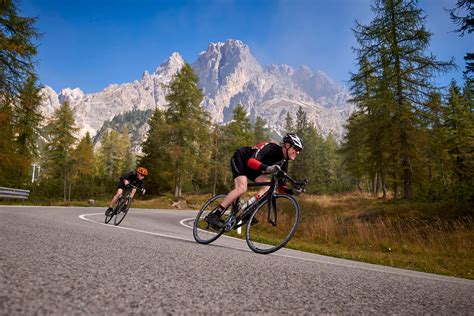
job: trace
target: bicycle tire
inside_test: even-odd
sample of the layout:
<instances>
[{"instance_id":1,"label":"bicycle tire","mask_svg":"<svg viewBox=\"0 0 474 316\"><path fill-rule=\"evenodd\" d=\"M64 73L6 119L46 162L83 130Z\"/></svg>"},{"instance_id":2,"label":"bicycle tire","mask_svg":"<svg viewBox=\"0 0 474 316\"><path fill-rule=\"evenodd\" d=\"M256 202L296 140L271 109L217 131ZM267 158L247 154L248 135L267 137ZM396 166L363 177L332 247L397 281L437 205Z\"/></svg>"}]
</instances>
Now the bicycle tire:
<instances>
[{"instance_id":1,"label":"bicycle tire","mask_svg":"<svg viewBox=\"0 0 474 316\"><path fill-rule=\"evenodd\" d=\"M131 201L131 199L127 198L129 199L124 199L120 201L118 206L117 207L116 215L114 221L114 225L117 226L121 223L127 214L130 207ZM129 201L128 202L128 203L125 202Z\"/></svg>"},{"instance_id":2,"label":"bicycle tire","mask_svg":"<svg viewBox=\"0 0 474 316\"><path fill-rule=\"evenodd\" d=\"M277 194L273 196L277 210L277 225L275 226L268 221L268 202L262 205L252 213L246 227L246 240L249 247L252 251L261 254L268 254L276 251L285 246L293 236L299 224L300 216L300 208L299 204L294 197L286 194ZM274 220L273 207L270 216ZM259 222L253 224L254 218Z\"/></svg>"},{"instance_id":3,"label":"bicycle tire","mask_svg":"<svg viewBox=\"0 0 474 316\"><path fill-rule=\"evenodd\" d=\"M221 203L226 196L227 195L222 194L212 197L206 201L203 206L198 213L195 219L193 226L193 234L194 238L198 243L203 244L208 244L214 241L220 237L224 232L224 227L220 228L213 227L206 221L206 217L211 213L213 209ZM227 214L229 207L226 211ZM227 215L223 215L224 218Z\"/></svg>"},{"instance_id":4,"label":"bicycle tire","mask_svg":"<svg viewBox=\"0 0 474 316\"><path fill-rule=\"evenodd\" d=\"M111 210L113 211L107 216L106 214L105 219L105 223L108 224L114 216L115 212L115 210Z\"/></svg>"}]
</instances>

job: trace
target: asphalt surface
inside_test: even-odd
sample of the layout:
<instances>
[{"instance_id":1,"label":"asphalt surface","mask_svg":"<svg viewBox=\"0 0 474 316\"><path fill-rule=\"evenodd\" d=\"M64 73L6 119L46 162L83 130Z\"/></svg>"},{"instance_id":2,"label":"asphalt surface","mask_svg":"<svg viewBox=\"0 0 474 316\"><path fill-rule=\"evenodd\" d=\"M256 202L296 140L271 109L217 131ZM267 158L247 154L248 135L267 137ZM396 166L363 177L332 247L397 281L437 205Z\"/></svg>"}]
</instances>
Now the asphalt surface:
<instances>
[{"instance_id":1,"label":"asphalt surface","mask_svg":"<svg viewBox=\"0 0 474 316\"><path fill-rule=\"evenodd\" d=\"M0 315L64 314L154 314L347 314L474 314L474 281L361 263L283 249L272 255L259 255L250 251L245 242L223 236L211 245L199 245L194 240L189 226L196 211L175 211L132 209L119 227L104 224L103 208L0 206Z\"/></svg>"}]
</instances>

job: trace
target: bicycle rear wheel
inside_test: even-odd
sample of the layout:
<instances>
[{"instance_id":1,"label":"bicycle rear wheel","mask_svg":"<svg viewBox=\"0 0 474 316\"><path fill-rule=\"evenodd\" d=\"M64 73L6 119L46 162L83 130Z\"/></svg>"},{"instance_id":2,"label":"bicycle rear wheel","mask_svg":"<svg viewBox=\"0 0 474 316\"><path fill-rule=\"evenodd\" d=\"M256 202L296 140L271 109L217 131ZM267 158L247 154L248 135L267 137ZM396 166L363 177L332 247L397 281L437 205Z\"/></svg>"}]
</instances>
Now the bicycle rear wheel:
<instances>
[{"instance_id":1,"label":"bicycle rear wheel","mask_svg":"<svg viewBox=\"0 0 474 316\"><path fill-rule=\"evenodd\" d=\"M222 235L224 231L224 227L220 228L212 226L208 223L207 218L211 213L224 199L227 196L223 194L221 195L217 195L211 198L206 202L198 213L194 222L193 228L193 232L194 238L198 243L204 244L208 244L214 241ZM228 207L225 214L221 218L224 220L229 212L229 207Z\"/></svg>"},{"instance_id":2,"label":"bicycle rear wheel","mask_svg":"<svg viewBox=\"0 0 474 316\"><path fill-rule=\"evenodd\" d=\"M105 223L108 224L111 220L113 217L115 213L114 212L116 211L112 210L109 215L106 215L105 218Z\"/></svg>"},{"instance_id":3,"label":"bicycle rear wheel","mask_svg":"<svg viewBox=\"0 0 474 316\"><path fill-rule=\"evenodd\" d=\"M254 252L262 254L268 254L276 251L285 246L295 233L300 220L300 208L298 203L292 196L284 194L278 194L274 196L274 205L276 208L276 220L273 206L270 212L270 220L277 223L275 225L269 222L268 214L268 203L261 205L257 210L253 212L247 224L246 237L247 244Z\"/></svg>"},{"instance_id":4,"label":"bicycle rear wheel","mask_svg":"<svg viewBox=\"0 0 474 316\"><path fill-rule=\"evenodd\" d=\"M123 220L127 214L130 207L131 201L130 199L124 199L120 201L117 207L116 215L114 221L115 226L119 225Z\"/></svg>"}]
</instances>

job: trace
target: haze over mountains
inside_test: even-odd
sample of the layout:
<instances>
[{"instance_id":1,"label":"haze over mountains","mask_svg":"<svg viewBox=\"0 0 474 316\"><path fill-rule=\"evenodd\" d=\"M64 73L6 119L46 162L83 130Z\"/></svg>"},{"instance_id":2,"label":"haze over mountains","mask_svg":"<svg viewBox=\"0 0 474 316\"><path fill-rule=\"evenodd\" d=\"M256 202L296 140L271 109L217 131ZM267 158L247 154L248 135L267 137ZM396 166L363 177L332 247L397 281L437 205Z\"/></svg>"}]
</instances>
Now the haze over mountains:
<instances>
[{"instance_id":1,"label":"haze over mountains","mask_svg":"<svg viewBox=\"0 0 474 316\"><path fill-rule=\"evenodd\" d=\"M344 124L354 109L354 105L348 102L350 95L346 88L337 84L323 72L310 70L306 65L295 69L287 65L278 65L262 66L252 55L248 46L238 40L228 40L224 43L210 43L205 51L201 52L196 61L191 65L199 79L199 84L205 95L202 105L211 115L212 120L217 123L225 123L231 120L233 110L238 103L242 104L249 114L249 118L253 122L257 116L264 117L271 129L277 132L283 132L287 111L294 117L300 105L306 113L309 121L314 122L320 131L325 135L332 131L339 139L342 135ZM131 110L166 109L165 92L163 88L181 68L185 62L179 53L175 52L152 73L145 71L141 78L130 83L110 85L98 93L85 94L78 88L65 88L58 94L51 88L46 86L42 89L43 99L43 112L48 118L63 102L68 101L74 110L77 124L81 128L80 137L88 131L93 136L100 130L105 121L110 120L115 116ZM141 134L146 133L147 125L140 129Z\"/></svg>"}]
</instances>

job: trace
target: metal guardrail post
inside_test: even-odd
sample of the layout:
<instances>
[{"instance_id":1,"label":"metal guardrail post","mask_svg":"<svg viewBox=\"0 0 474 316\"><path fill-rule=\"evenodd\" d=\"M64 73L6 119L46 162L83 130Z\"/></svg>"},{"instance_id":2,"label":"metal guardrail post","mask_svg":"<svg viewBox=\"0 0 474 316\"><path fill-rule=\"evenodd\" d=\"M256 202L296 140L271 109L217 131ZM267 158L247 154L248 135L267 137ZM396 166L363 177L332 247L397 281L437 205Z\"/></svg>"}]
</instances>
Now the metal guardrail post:
<instances>
[{"instance_id":1,"label":"metal guardrail post","mask_svg":"<svg viewBox=\"0 0 474 316\"><path fill-rule=\"evenodd\" d=\"M23 200L27 200L29 196L30 191L28 190L19 189L3 187L0 187L0 199L11 199L15 200L16 199Z\"/></svg>"}]
</instances>

